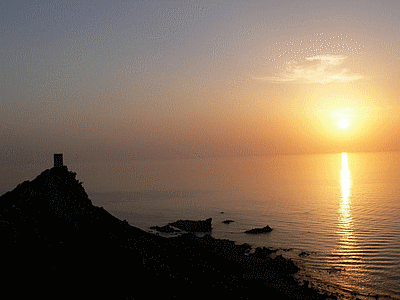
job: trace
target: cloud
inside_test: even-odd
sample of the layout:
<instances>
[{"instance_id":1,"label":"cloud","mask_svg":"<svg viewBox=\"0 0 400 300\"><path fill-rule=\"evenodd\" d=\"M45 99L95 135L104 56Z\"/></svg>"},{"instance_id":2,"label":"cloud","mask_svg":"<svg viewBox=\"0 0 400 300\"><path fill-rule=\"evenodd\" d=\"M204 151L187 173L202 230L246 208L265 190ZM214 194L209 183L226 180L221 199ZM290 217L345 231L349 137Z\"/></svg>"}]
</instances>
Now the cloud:
<instances>
[{"instance_id":1,"label":"cloud","mask_svg":"<svg viewBox=\"0 0 400 300\"><path fill-rule=\"evenodd\" d=\"M286 63L285 67L276 76L256 77L254 79L275 83L295 82L296 83L311 83L309 84L317 83L321 84L332 83L344 83L358 80L363 78L362 74L351 73L348 69L342 66L347 58L346 56L336 55L316 55L318 56L308 57L301 61L293 61Z\"/></svg>"}]
</instances>

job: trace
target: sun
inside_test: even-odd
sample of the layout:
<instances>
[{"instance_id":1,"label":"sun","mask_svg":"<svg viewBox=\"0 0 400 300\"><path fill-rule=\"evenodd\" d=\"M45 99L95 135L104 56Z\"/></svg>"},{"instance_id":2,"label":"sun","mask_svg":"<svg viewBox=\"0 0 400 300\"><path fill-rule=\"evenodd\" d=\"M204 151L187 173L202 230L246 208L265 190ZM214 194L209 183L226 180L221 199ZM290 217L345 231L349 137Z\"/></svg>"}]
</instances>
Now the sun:
<instances>
[{"instance_id":1,"label":"sun","mask_svg":"<svg viewBox=\"0 0 400 300\"><path fill-rule=\"evenodd\" d=\"M338 121L338 125L340 129L347 129L349 125L348 120L344 118L342 118Z\"/></svg>"}]
</instances>

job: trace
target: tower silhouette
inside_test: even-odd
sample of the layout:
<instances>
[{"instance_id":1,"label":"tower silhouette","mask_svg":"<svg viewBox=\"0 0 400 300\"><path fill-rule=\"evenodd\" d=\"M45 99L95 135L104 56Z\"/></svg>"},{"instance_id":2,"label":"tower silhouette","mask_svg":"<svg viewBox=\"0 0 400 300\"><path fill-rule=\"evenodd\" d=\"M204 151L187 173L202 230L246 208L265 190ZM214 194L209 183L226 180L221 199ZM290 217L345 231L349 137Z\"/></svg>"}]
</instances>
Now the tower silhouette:
<instances>
[{"instance_id":1,"label":"tower silhouette","mask_svg":"<svg viewBox=\"0 0 400 300\"><path fill-rule=\"evenodd\" d=\"M62 153L60 154L54 154L54 166L55 168L59 168L63 166L63 155Z\"/></svg>"}]
</instances>

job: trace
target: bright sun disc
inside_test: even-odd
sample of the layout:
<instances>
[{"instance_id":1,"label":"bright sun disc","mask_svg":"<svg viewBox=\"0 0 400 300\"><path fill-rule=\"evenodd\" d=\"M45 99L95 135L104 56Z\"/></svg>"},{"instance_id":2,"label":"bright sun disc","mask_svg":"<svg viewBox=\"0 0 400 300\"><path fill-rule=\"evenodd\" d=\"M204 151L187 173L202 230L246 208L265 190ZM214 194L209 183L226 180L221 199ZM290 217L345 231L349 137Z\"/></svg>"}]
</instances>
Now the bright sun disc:
<instances>
[{"instance_id":1,"label":"bright sun disc","mask_svg":"<svg viewBox=\"0 0 400 300\"><path fill-rule=\"evenodd\" d=\"M338 122L338 126L342 129L346 129L348 126L349 125L347 119L342 118L342 120L341 118Z\"/></svg>"}]
</instances>

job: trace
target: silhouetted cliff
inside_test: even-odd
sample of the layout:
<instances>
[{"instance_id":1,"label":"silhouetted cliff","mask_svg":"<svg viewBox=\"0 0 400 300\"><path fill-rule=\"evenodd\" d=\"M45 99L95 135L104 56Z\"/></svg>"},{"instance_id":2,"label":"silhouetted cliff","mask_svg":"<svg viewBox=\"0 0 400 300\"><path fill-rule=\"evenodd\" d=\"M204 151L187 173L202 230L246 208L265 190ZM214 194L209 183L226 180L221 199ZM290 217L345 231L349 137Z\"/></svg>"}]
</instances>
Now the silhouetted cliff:
<instances>
[{"instance_id":1,"label":"silhouetted cliff","mask_svg":"<svg viewBox=\"0 0 400 300\"><path fill-rule=\"evenodd\" d=\"M76 174L64 167L45 170L33 180L24 182L0 197L0 223L1 253L7 265L1 269L8 279L8 286L21 297L28 295L35 291L41 296L47 298L68 298L73 294L75 298L89 298L94 295L101 296L110 293L111 298L127 298L134 293L134 286L127 285L127 281L136 281L140 279L143 262L142 255L129 244L130 238L134 236L139 240L152 240L153 236L139 229L129 226L126 222L118 220L102 208L93 206L81 183L75 178ZM121 289L110 288L110 285L122 285ZM125 274L127 267L131 268L129 275Z\"/></svg>"}]
</instances>

